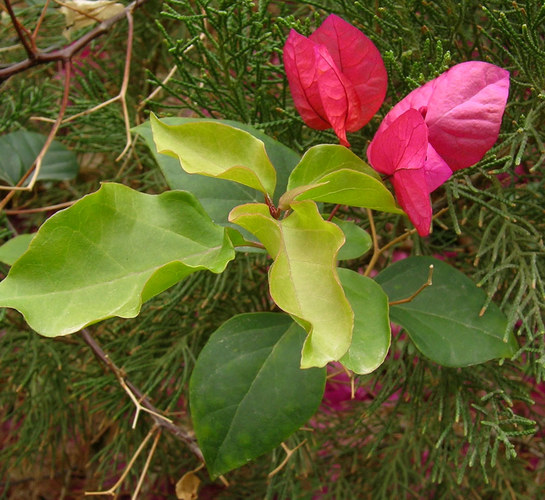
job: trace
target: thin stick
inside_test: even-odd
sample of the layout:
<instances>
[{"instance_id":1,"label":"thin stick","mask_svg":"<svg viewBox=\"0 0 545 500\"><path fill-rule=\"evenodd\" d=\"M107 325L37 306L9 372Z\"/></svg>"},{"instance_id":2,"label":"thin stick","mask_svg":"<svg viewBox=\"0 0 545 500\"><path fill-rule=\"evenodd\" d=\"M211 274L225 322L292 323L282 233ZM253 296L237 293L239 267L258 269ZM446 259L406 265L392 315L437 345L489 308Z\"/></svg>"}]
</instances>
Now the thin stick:
<instances>
[{"instance_id":1,"label":"thin stick","mask_svg":"<svg viewBox=\"0 0 545 500\"><path fill-rule=\"evenodd\" d=\"M118 481L108 490L100 491L85 492L84 495L88 496L105 495L116 496L115 490L120 486L132 468L135 462L139 455L142 451L149 440L158 428L157 426L154 426L148 433L132 457L122 474Z\"/></svg>"},{"instance_id":2,"label":"thin stick","mask_svg":"<svg viewBox=\"0 0 545 500\"><path fill-rule=\"evenodd\" d=\"M33 45L36 46L36 40L38 33L38 32L45 17L47 10L49 6L50 0L46 0L46 1L43 7L35 28L33 34L32 32L31 38Z\"/></svg>"},{"instance_id":3,"label":"thin stick","mask_svg":"<svg viewBox=\"0 0 545 500\"><path fill-rule=\"evenodd\" d=\"M5 209L4 213L8 215L16 215L37 213L46 212L66 208L71 206L77 201L71 201L48 206L29 209Z\"/></svg>"},{"instance_id":4,"label":"thin stick","mask_svg":"<svg viewBox=\"0 0 545 500\"><path fill-rule=\"evenodd\" d=\"M122 106L125 125L126 137L126 144L124 149L116 159L117 162L123 157L130 147L132 142L132 138L130 130L130 120L127 106L126 97L130 74L131 60L133 41L134 28L133 19L131 12L127 11L128 30L127 49L125 63L124 73L120 92L118 96Z\"/></svg>"},{"instance_id":5,"label":"thin stick","mask_svg":"<svg viewBox=\"0 0 545 500\"><path fill-rule=\"evenodd\" d=\"M11 4L11 0L5 0L5 5L14 27L18 37L27 53L29 59L34 59L36 54L35 48L30 45L27 39L28 34L29 35L28 31L19 21L16 16L14 12Z\"/></svg>"},{"instance_id":6,"label":"thin stick","mask_svg":"<svg viewBox=\"0 0 545 500\"><path fill-rule=\"evenodd\" d=\"M148 102L154 98L162 89L174 75L177 69L176 65L171 68L168 74L165 78L161 83L161 85L157 86L150 95L143 99L139 104L137 108L137 112L141 111L141 110L146 104ZM193 47L192 44L188 49Z\"/></svg>"},{"instance_id":7,"label":"thin stick","mask_svg":"<svg viewBox=\"0 0 545 500\"><path fill-rule=\"evenodd\" d=\"M135 490L130 500L137 500L138 494L141 488L144 479L149 467L152 458L155 452L159 439L161 436L161 431L160 429L155 438L143 468L140 476Z\"/></svg>"},{"instance_id":8,"label":"thin stick","mask_svg":"<svg viewBox=\"0 0 545 500\"><path fill-rule=\"evenodd\" d=\"M165 429L185 443L193 454L202 462L205 462L202 453L196 442L195 438L179 427L174 424L162 414L138 388L123 376L123 372L115 364L103 350L96 340L92 337L88 330L84 329L81 332L83 340L91 349L99 361L114 373L119 379L122 378L125 384L141 406L149 413L157 426Z\"/></svg>"},{"instance_id":9,"label":"thin stick","mask_svg":"<svg viewBox=\"0 0 545 500\"><path fill-rule=\"evenodd\" d=\"M327 219L327 221L331 221L335 215L336 213L339 209L341 205L339 204L335 205L335 206Z\"/></svg>"},{"instance_id":10,"label":"thin stick","mask_svg":"<svg viewBox=\"0 0 545 500\"><path fill-rule=\"evenodd\" d=\"M32 189L40 172L43 160L50 146L54 139L62 121L68 102L71 73L71 67L69 61L64 61L63 66L65 72L64 89L63 96L56 121L51 129L47 138L35 161L19 181L15 187L10 187L0 186L0 190L4 189L8 189L9 191L5 198L0 201L0 211L4 208L9 201L14 195L16 191L26 190L27 191ZM32 179L28 186L22 187L26 179L33 173Z\"/></svg>"},{"instance_id":11,"label":"thin stick","mask_svg":"<svg viewBox=\"0 0 545 500\"><path fill-rule=\"evenodd\" d=\"M376 262L380 256L381 252L378 246L378 242L375 224L374 223L374 219L371 210L367 208L366 211L369 219L371 234L373 245L373 254L371 258L370 262L363 276L369 276L369 275L373 269Z\"/></svg>"},{"instance_id":12,"label":"thin stick","mask_svg":"<svg viewBox=\"0 0 545 500\"><path fill-rule=\"evenodd\" d=\"M282 470L289 460L295 451L305 444L307 440L305 439L300 443L293 449L289 449L287 445L284 444L286 443L281 443L281 445L284 450L286 454L286 456L280 464L272 471L268 474L268 478L270 478L277 474L280 470Z\"/></svg>"},{"instance_id":13,"label":"thin stick","mask_svg":"<svg viewBox=\"0 0 545 500\"><path fill-rule=\"evenodd\" d=\"M408 298L402 299L395 301L389 302L389 306L402 304L410 302L426 288L433 285L432 279L434 267L433 264L429 266L429 271L427 281L415 292L410 296Z\"/></svg>"},{"instance_id":14,"label":"thin stick","mask_svg":"<svg viewBox=\"0 0 545 500\"><path fill-rule=\"evenodd\" d=\"M376 251L375 250L373 254L364 275L368 277L381 254L383 254L386 250L399 243L403 241L416 232L416 227L410 230L392 240ZM433 217L432 220L434 220L439 217L447 211L449 207L445 207L437 212ZM371 228L372 232L374 230Z\"/></svg>"}]
</instances>

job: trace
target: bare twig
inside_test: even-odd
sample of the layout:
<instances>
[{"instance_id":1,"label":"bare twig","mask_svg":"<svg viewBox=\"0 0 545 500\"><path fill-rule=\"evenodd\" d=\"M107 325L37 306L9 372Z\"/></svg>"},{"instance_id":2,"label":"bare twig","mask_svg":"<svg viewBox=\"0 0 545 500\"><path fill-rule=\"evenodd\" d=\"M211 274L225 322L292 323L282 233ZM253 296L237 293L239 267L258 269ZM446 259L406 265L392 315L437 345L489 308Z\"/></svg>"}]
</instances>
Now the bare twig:
<instances>
[{"instance_id":1,"label":"bare twig","mask_svg":"<svg viewBox=\"0 0 545 500\"><path fill-rule=\"evenodd\" d=\"M67 62L75 55L93 40L108 32L116 23L125 18L128 12L133 12L149 0L134 0L121 12L102 22L96 27L72 43L67 45L60 49L54 50L48 52L37 49L33 50L27 59L10 65L0 69L0 84L12 76L19 73L27 70L32 67L53 62ZM23 29L19 23L14 25L17 30L17 26Z\"/></svg>"},{"instance_id":2,"label":"bare twig","mask_svg":"<svg viewBox=\"0 0 545 500\"><path fill-rule=\"evenodd\" d=\"M410 302L416 298L426 287L432 286L433 282L432 281L434 266L430 264L429 271L427 281L420 287L410 296L406 298L390 302L389 306L402 304Z\"/></svg>"},{"instance_id":3,"label":"bare twig","mask_svg":"<svg viewBox=\"0 0 545 500\"><path fill-rule=\"evenodd\" d=\"M280 443L285 452L286 456L280 464L272 471L268 474L268 478L270 478L277 474L281 470L282 470L289 460L295 451L305 444L307 440L306 439L299 443L294 449L290 449L285 443Z\"/></svg>"},{"instance_id":4,"label":"bare twig","mask_svg":"<svg viewBox=\"0 0 545 500\"><path fill-rule=\"evenodd\" d=\"M141 111L144 106L157 95L168 82L172 78L176 72L178 66L174 65L171 69L167 75L163 80L160 85L155 88L151 94L150 94L144 99L140 102L137 108L137 112ZM193 45L189 47L190 49ZM188 51L186 50L184 53Z\"/></svg>"},{"instance_id":5,"label":"bare twig","mask_svg":"<svg viewBox=\"0 0 545 500\"><path fill-rule=\"evenodd\" d=\"M43 160L49 148L55 137L64 116L68 102L71 73L71 66L69 62L64 62L63 65L65 73L63 98L59 109L59 113L55 122L49 133L47 138L38 155L33 165L27 171L18 182L16 186L0 186L0 190L4 190L9 189L9 192L4 199L0 201L0 211L5 207L8 202L14 195L16 191L25 190L31 190L35 183L39 174ZM23 187L24 182L29 178L32 173L32 178L28 186Z\"/></svg>"},{"instance_id":6,"label":"bare twig","mask_svg":"<svg viewBox=\"0 0 545 500\"><path fill-rule=\"evenodd\" d=\"M5 0L5 5L13 26L22 45L27 53L29 59L33 59L35 56L35 49L32 44L30 44L28 39L29 33L27 29L20 23L16 16L14 12L11 4L11 0ZM2 80L0 72L0 84Z\"/></svg>"},{"instance_id":7,"label":"bare twig","mask_svg":"<svg viewBox=\"0 0 545 500\"><path fill-rule=\"evenodd\" d=\"M195 438L190 435L184 430L174 424L168 419L161 415L161 413L137 387L125 378L123 373L108 356L97 342L85 328L81 332L83 340L90 347L97 358L102 363L116 375L119 380L123 379L124 383L138 402L141 407L146 409L154 421L156 425L166 430L178 438L187 445L190 450L200 461L205 462L202 453L196 442Z\"/></svg>"},{"instance_id":8,"label":"bare twig","mask_svg":"<svg viewBox=\"0 0 545 500\"><path fill-rule=\"evenodd\" d=\"M364 274L365 276L369 276L369 275L373 269L376 262L382 253L378 245L378 239L374 222L374 218L370 209L366 209L369 221L373 246L373 254L371 258L370 262Z\"/></svg>"},{"instance_id":9,"label":"bare twig","mask_svg":"<svg viewBox=\"0 0 545 500\"><path fill-rule=\"evenodd\" d=\"M3 211L7 215L17 215L37 213L45 212L54 211L62 209L69 207L75 203L75 201L71 201L44 207L42 207L27 209L7 209Z\"/></svg>"},{"instance_id":10,"label":"bare twig","mask_svg":"<svg viewBox=\"0 0 545 500\"><path fill-rule=\"evenodd\" d=\"M378 248L378 244L375 244L376 239L373 232L374 228L374 223L370 222L371 226L372 237L373 241L374 251L370 261L364 274L365 276L369 276L373 269L377 261L382 254L387 250L393 246L403 241L416 232L416 228L414 228L397 237L386 244L382 247ZM437 212L433 217L432 220L434 220L438 218L445 213L449 209L446 207ZM370 221L371 221L372 215L371 213Z\"/></svg>"},{"instance_id":11,"label":"bare twig","mask_svg":"<svg viewBox=\"0 0 545 500\"><path fill-rule=\"evenodd\" d=\"M141 473L136 487L130 500L137 500L138 496L148 469L152 458L155 452L159 439L161 435L161 430L159 430L152 444L152 446L145 463Z\"/></svg>"},{"instance_id":12,"label":"bare twig","mask_svg":"<svg viewBox=\"0 0 545 500\"><path fill-rule=\"evenodd\" d=\"M32 32L31 38L34 46L36 46L36 40L39 30L44 19L48 8L49 6L50 0L46 0L46 1L43 7L35 28L33 34Z\"/></svg>"},{"instance_id":13,"label":"bare twig","mask_svg":"<svg viewBox=\"0 0 545 500\"><path fill-rule=\"evenodd\" d=\"M71 116L63 120L63 125L80 117L88 115L105 107L117 101L121 102L125 126L126 138L126 144L123 150L116 159L117 162L124 156L131 145L132 141L130 121L126 99L126 95L129 81L131 60L133 41L134 27L132 14L126 10L126 15L128 22L128 34L125 64L123 78L120 90L118 95L87 110Z\"/></svg>"},{"instance_id":14,"label":"bare twig","mask_svg":"<svg viewBox=\"0 0 545 500\"><path fill-rule=\"evenodd\" d=\"M341 206L340 204L337 204L333 209L327 219L327 221L331 221Z\"/></svg>"},{"instance_id":15,"label":"bare twig","mask_svg":"<svg viewBox=\"0 0 545 500\"><path fill-rule=\"evenodd\" d=\"M136 451L127 465L121 476L118 480L112 487L107 490L101 491L97 491L85 492L85 495L89 496L106 495L110 496L115 497L117 488L119 488L130 471L135 462L137 458L145 447L147 443L154 433L158 430L158 426L154 426L149 432L140 445ZM161 432L158 432L154 443L155 445Z\"/></svg>"}]
</instances>

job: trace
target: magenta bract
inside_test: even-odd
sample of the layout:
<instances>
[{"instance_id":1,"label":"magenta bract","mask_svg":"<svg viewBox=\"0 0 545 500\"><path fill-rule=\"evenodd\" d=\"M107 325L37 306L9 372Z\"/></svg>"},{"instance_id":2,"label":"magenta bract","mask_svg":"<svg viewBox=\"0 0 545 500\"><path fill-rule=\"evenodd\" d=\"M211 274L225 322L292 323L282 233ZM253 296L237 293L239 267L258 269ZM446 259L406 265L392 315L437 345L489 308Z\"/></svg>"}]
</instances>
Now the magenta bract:
<instances>
[{"instance_id":1,"label":"magenta bract","mask_svg":"<svg viewBox=\"0 0 545 500\"><path fill-rule=\"evenodd\" d=\"M387 74L380 54L372 42L359 30L336 15L330 15L308 39L291 29L283 50L283 56L286 73L295 105L307 125L318 130L333 128L342 145L349 146L345 132L354 132L364 126L374 115L384 100L387 84Z\"/></svg>"},{"instance_id":2,"label":"magenta bract","mask_svg":"<svg viewBox=\"0 0 545 500\"><path fill-rule=\"evenodd\" d=\"M497 140L509 90L509 72L492 64L476 61L471 61L456 65L435 79L410 93L386 115L367 151L369 162L376 170L391 177L398 201L422 236L429 234L431 223L431 204L429 194L447 180L454 171L471 166L479 161ZM426 137L424 146L422 128L424 128Z\"/></svg>"}]
</instances>

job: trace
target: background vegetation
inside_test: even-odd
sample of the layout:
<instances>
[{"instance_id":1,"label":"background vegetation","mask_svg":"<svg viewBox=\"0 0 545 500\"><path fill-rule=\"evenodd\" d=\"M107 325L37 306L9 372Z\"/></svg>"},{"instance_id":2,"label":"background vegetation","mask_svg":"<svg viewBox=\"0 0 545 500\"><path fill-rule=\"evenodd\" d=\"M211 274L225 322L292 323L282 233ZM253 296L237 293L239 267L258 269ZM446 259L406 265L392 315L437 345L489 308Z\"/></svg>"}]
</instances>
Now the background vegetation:
<instances>
[{"instance_id":1,"label":"background vegetation","mask_svg":"<svg viewBox=\"0 0 545 500\"><path fill-rule=\"evenodd\" d=\"M134 39L126 97L131 127L147 120L150 110L162 116L206 116L248 122L300 152L319 142L337 142L332 132L309 130L294 110L283 73L281 50L290 28L308 34L331 12L360 27L380 49L390 75L387 99L374 121L349 138L355 152L361 156L387 110L408 92L455 64L472 58L493 62L511 71L511 91L499 141L479 165L458 173L433 199L435 209L449 207L428 239L413 238L384 256L381 266L409 254L434 255L444 258L478 282L509 317L509 326L517 331L521 349L512 360L462 369L443 368L419 356L402 332L394 335L391 354L377 372L357 379L356 399L351 400L347 379L333 369L323 405L314 419L285 443L291 449L303 443L277 475L267 476L286 457L282 447L233 473L212 484L201 470L201 498L538 498L545 485L543 429L545 422L545 358L543 310L545 299L544 197L545 129L545 7L542 2L385 0L370 2L327 0L310 2L178 0L149 0L134 12ZM105 370L79 335L47 340L28 330L21 316L11 311L2 311L0 336L0 498L80 498L83 492L109 488L119 478L154 423L144 412L133 430L134 405L112 372ZM239 256L221 276L199 273L147 303L136 320L110 320L92 327L91 333L134 385L182 428L191 429L186 401L187 385L195 359L211 332L234 313L271 309L266 286L267 261L261 256ZM115 161L126 146L125 122L119 100L61 125L56 138L78 155L79 175L72 181L38 183L32 192L20 192L11 198L0 218L0 236L6 241L18 234L32 232L55 210L52 205L75 200L97 189L101 181L116 181L153 194L169 188L142 140L135 140L120 161ZM117 95L122 85L129 26L124 18L73 57L66 118L89 109ZM37 118L57 118L67 67L55 62L29 68L0 83L0 133L28 130L49 134L51 123ZM141 489L141 498L175 498L174 485L183 474L198 467L198 460L176 437L162 432ZM0 6L0 70L26 57L5 6ZM42 21L36 42L45 50L66 46L64 17L52 2ZM45 0L11 2L19 19L31 30L36 26ZM383 244L404 231L404 220L386 215L376 221ZM138 457L118 491L128 497L134 492L150 449ZM346 214L367 226L365 214L355 211ZM364 259L350 263L355 270L365 264ZM73 34L73 41L93 25Z\"/></svg>"}]
</instances>

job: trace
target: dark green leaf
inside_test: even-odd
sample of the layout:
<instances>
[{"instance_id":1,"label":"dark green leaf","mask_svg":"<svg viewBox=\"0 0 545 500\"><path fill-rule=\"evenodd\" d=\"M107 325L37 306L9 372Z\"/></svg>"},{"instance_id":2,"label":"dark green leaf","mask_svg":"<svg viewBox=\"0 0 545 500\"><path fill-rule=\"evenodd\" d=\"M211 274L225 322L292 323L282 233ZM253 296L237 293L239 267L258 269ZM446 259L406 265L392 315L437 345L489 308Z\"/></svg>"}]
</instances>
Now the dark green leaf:
<instances>
[{"instance_id":1,"label":"dark green leaf","mask_svg":"<svg viewBox=\"0 0 545 500\"><path fill-rule=\"evenodd\" d=\"M492 359L512 356L518 348L513 332L504 340L508 320L495 304L491 303L482 317L481 310L486 301L486 294L463 274L444 262L430 257L413 257L396 262L380 273L376 278L388 295L391 302L410 297L415 292L426 282L430 265L434 266L432 286L426 288L410 302L391 307L391 319L405 329L419 350L425 355L441 365L456 367L472 365L485 362Z\"/></svg>"},{"instance_id":2,"label":"dark green leaf","mask_svg":"<svg viewBox=\"0 0 545 500\"><path fill-rule=\"evenodd\" d=\"M37 133L22 130L0 136L0 178L12 186L16 185L35 161L46 140L46 136ZM77 156L58 141L53 141L44 157L37 180L67 180L75 178L78 172ZM25 182L28 184L30 178Z\"/></svg>"},{"instance_id":3,"label":"dark green leaf","mask_svg":"<svg viewBox=\"0 0 545 500\"><path fill-rule=\"evenodd\" d=\"M325 384L326 368L301 370L299 366L301 351L306 334L288 315L275 313L256 313L239 315L227 321L213 334L199 356L190 381L190 406L195 432L210 474L214 478L228 471L241 466L253 459L273 449L303 425L314 414L322 399Z\"/></svg>"}]
</instances>

